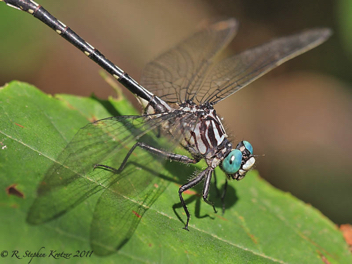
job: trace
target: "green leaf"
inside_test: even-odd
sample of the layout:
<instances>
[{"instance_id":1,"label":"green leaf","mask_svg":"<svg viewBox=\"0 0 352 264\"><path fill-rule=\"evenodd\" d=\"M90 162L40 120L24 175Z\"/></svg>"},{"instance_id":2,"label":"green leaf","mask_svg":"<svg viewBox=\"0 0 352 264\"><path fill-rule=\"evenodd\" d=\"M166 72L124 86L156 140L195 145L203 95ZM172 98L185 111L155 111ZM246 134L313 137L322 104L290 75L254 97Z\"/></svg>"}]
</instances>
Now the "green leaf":
<instances>
[{"instance_id":1,"label":"green leaf","mask_svg":"<svg viewBox=\"0 0 352 264\"><path fill-rule=\"evenodd\" d=\"M90 256L75 257L66 254L67 260L60 256L56 258L74 263L106 262L113 263L147 263L151 262L174 263L211 263L215 262L228 263L325 263L352 263L352 259L342 235L336 226L318 211L293 197L274 188L260 178L257 172L252 171L241 182L230 182L226 199L226 212L215 214L210 206L201 200L201 186L183 195L191 213L190 232L182 229L186 217L178 199L178 187L192 175L193 167L172 163L166 163L165 170L161 168L153 183L153 193L144 193L144 198L152 197L147 206L128 218L138 222L135 230L131 230L130 239L113 255L108 247L119 237L115 230L119 227L119 221L124 221L120 211L126 207L116 194L119 190L118 185L102 185L103 189L87 196L74 206L68 206L77 195L85 193L91 186L68 185L74 189L59 188L52 193L48 192L50 199L44 199L42 204L35 203L39 184L50 167L59 162L59 155L81 127L92 121L112 116L137 114L130 104L125 99L103 101L93 97L84 98L67 95L58 95L52 97L27 84L17 82L13 82L0 89L0 173L1 181L0 204L2 208L0 215L2 227L0 242L0 249L9 251L6 261L19 261L12 255L14 250L18 250L18 256L29 262L31 257L24 257L26 251L46 253L45 257L34 257L33 263L57 263L58 260L49 255L51 251L73 253L91 250L91 244L105 257L100 257L94 253ZM29 212L33 214L33 206L45 216L54 211L59 202L63 206L67 205L62 214L53 216L51 220L39 225L31 225L26 222ZM150 174L138 174L143 169L130 166L131 177L123 178L133 184L149 184L143 182L143 177ZM221 204L213 187L209 199L216 201L216 207L221 211ZM159 170L160 162L145 155L155 170ZM223 184L223 173L217 169L219 189ZM107 240L98 248L96 242L103 238ZM162 178L169 170L173 173L168 177ZM204 163L195 168L201 169Z\"/></svg>"},{"instance_id":2,"label":"green leaf","mask_svg":"<svg viewBox=\"0 0 352 264\"><path fill-rule=\"evenodd\" d=\"M343 47L349 54L350 55L346 57L351 59L352 51L351 47L352 43L352 38L350 33L352 29L352 18L350 14L351 14L352 8L352 2L349 0L339 0L336 9L336 16L338 20L339 32L338 30L339 35L341 38L341 43Z\"/></svg>"}]
</instances>

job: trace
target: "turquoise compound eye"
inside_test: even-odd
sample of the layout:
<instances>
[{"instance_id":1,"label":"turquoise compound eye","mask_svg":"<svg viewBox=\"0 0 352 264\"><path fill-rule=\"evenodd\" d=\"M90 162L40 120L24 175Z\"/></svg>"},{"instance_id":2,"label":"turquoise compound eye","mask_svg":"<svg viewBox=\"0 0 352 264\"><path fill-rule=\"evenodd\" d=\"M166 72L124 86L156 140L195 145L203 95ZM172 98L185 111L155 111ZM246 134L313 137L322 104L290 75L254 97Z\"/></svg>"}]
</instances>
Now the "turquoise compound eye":
<instances>
[{"instance_id":1,"label":"turquoise compound eye","mask_svg":"<svg viewBox=\"0 0 352 264\"><path fill-rule=\"evenodd\" d=\"M234 149L229 153L223 161L222 163L222 167L226 174L233 174L237 172L240 168L242 159L242 154L240 150L236 149Z\"/></svg>"},{"instance_id":2,"label":"turquoise compound eye","mask_svg":"<svg viewBox=\"0 0 352 264\"><path fill-rule=\"evenodd\" d=\"M246 149L252 154L253 154L253 148L251 144L247 141L243 141L243 143Z\"/></svg>"}]
</instances>

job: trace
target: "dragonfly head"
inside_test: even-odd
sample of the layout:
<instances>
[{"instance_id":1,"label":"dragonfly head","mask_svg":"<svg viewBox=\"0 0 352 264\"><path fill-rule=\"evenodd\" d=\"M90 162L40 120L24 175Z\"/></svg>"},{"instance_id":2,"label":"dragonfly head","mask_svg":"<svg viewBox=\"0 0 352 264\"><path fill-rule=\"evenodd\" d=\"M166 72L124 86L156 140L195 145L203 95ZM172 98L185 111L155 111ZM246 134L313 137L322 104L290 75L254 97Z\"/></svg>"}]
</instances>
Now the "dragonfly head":
<instances>
[{"instance_id":1,"label":"dragonfly head","mask_svg":"<svg viewBox=\"0 0 352 264\"><path fill-rule=\"evenodd\" d=\"M228 177L234 179L239 180L243 179L248 171L253 167L255 163L255 159L253 155L253 148L251 144L247 141L241 141L224 159L221 164L222 170L226 173Z\"/></svg>"}]
</instances>

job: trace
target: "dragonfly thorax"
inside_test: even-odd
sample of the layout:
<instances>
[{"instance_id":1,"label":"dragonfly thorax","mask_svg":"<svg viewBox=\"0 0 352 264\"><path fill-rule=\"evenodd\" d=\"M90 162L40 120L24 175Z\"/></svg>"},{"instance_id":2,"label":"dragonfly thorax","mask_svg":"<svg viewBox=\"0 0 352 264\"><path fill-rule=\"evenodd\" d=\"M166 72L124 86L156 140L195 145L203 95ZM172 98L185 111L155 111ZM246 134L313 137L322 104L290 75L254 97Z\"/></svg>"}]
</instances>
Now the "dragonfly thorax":
<instances>
[{"instance_id":1,"label":"dragonfly thorax","mask_svg":"<svg viewBox=\"0 0 352 264\"><path fill-rule=\"evenodd\" d=\"M183 130L184 137L181 143L194 157L200 157L204 158L207 162L215 156L218 152L222 150L224 145L228 144L227 135L219 117L217 115L215 110L209 105L201 105L199 106L191 102L187 102L180 105L179 111L180 111L185 115L192 115L196 121L190 129L188 123L181 127L188 127L188 129Z\"/></svg>"},{"instance_id":2,"label":"dragonfly thorax","mask_svg":"<svg viewBox=\"0 0 352 264\"><path fill-rule=\"evenodd\" d=\"M180 108L176 111L180 111L181 115L191 114L197 117L194 128L183 131L184 137L181 143L194 157L204 158L209 167L215 168L219 165L226 174L229 179L233 179L240 180L244 178L246 174L255 164L255 159L253 155L253 146L247 141L241 141L234 150L232 147L232 143L228 140L227 135L220 119L217 115L215 109L209 104L201 105L199 106L191 102L180 104ZM189 127L189 124L185 124L181 127Z\"/></svg>"}]
</instances>

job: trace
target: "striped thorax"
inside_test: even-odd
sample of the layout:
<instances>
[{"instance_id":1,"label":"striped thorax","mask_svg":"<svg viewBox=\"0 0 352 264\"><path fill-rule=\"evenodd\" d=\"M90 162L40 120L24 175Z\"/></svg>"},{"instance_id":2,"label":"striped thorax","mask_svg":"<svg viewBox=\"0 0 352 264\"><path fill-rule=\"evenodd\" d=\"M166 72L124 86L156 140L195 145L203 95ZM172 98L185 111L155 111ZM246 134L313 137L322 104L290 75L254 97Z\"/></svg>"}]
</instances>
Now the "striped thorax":
<instances>
[{"instance_id":1,"label":"striped thorax","mask_svg":"<svg viewBox=\"0 0 352 264\"><path fill-rule=\"evenodd\" d=\"M253 149L249 142L241 141L233 150L232 144L228 139L223 125L214 108L209 104L197 105L190 101L185 102L174 108L170 107L166 102L155 96L156 101L160 104L157 109L152 105L142 103L145 108L145 112L150 115L150 118L157 117L166 112L174 112L175 118L169 120L161 124L161 128L174 138L180 140L180 144L197 160L204 158L208 166L214 168L220 165L222 169L226 174L229 179L234 179L238 180L243 179L246 174L253 166L255 162L253 155ZM189 115L193 118L188 119ZM189 122L190 119L194 122Z\"/></svg>"}]
</instances>

